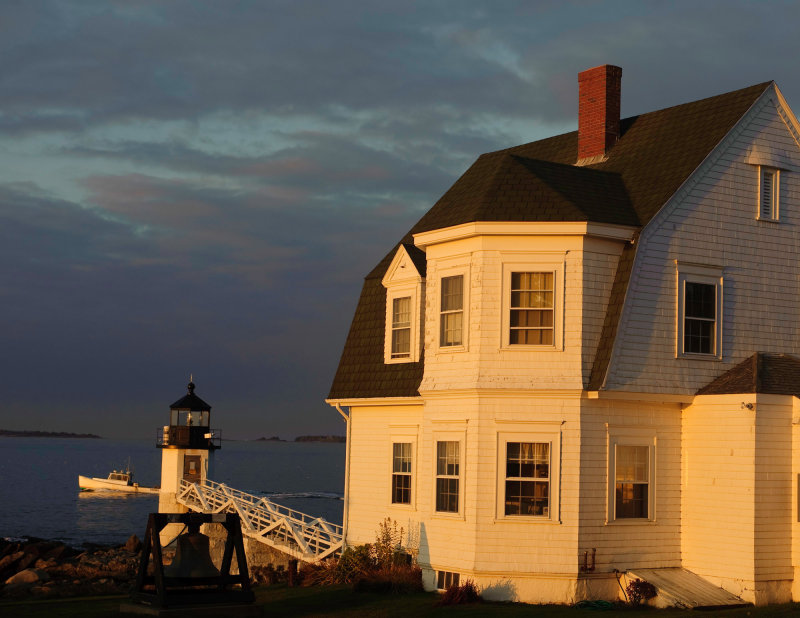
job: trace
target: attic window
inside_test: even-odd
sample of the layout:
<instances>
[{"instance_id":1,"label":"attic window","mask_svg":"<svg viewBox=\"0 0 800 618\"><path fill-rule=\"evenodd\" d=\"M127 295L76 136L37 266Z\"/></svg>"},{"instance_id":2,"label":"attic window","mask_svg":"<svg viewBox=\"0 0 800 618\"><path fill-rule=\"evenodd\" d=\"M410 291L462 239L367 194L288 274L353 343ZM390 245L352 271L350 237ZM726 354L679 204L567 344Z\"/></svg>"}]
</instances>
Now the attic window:
<instances>
[{"instance_id":1,"label":"attic window","mask_svg":"<svg viewBox=\"0 0 800 618\"><path fill-rule=\"evenodd\" d=\"M779 221L779 203L780 173L778 169L761 166L759 168L759 201L758 220Z\"/></svg>"},{"instance_id":2,"label":"attic window","mask_svg":"<svg viewBox=\"0 0 800 618\"><path fill-rule=\"evenodd\" d=\"M421 347L421 326L423 313L424 281L405 248L401 245L381 282L386 290L386 299L384 337L384 364L419 362Z\"/></svg>"}]
</instances>

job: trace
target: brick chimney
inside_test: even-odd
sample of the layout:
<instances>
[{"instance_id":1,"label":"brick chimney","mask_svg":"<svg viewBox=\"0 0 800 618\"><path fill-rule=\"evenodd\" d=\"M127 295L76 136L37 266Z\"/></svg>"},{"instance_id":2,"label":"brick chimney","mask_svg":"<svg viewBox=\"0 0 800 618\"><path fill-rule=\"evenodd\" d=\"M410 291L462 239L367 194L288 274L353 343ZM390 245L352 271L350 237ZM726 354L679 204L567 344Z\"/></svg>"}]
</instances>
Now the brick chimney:
<instances>
[{"instance_id":1,"label":"brick chimney","mask_svg":"<svg viewBox=\"0 0 800 618\"><path fill-rule=\"evenodd\" d=\"M602 160L619 138L620 130L620 109L622 68L611 65L602 65L579 73L578 163L588 163Z\"/></svg>"}]
</instances>

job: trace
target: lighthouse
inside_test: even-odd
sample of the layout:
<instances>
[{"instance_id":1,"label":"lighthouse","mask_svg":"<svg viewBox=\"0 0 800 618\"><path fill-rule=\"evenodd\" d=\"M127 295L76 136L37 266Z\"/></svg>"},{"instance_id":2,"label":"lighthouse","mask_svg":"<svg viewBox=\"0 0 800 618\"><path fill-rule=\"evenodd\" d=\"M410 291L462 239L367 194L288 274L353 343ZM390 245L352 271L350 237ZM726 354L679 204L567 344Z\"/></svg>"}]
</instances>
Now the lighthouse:
<instances>
[{"instance_id":1,"label":"lighthouse","mask_svg":"<svg viewBox=\"0 0 800 618\"><path fill-rule=\"evenodd\" d=\"M176 496L182 480L194 483L202 483L208 477L209 467L209 454L221 446L220 431L211 429L210 420L211 406L194 393L195 385L191 379L188 385L188 393L170 406L169 423L158 430L157 445L162 451L161 488L159 503L159 512L186 512L186 507L177 503Z\"/></svg>"}]
</instances>

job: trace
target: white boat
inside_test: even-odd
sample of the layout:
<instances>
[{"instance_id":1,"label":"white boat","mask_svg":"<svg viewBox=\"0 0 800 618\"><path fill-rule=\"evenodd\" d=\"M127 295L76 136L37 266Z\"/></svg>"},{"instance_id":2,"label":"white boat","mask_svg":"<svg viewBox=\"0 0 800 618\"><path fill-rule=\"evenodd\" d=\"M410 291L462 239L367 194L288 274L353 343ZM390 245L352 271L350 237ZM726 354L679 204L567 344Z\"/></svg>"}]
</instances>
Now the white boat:
<instances>
[{"instance_id":1,"label":"white boat","mask_svg":"<svg viewBox=\"0 0 800 618\"><path fill-rule=\"evenodd\" d=\"M78 480L79 487L81 491L107 490L134 493L159 493L159 488L142 487L137 483L133 483L133 474L129 469L125 471L113 470L107 478L87 477L79 475Z\"/></svg>"}]
</instances>

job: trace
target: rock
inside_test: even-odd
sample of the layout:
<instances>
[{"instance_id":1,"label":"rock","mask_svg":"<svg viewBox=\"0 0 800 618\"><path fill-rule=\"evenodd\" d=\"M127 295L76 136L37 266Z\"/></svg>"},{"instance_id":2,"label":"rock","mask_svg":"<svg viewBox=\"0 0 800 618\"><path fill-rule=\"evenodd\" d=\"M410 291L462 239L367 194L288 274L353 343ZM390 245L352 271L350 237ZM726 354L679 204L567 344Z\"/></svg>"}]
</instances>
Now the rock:
<instances>
[{"instance_id":1,"label":"rock","mask_svg":"<svg viewBox=\"0 0 800 618\"><path fill-rule=\"evenodd\" d=\"M142 544L138 537L134 533L126 542L124 547L128 552L133 553L139 553L142 548Z\"/></svg>"},{"instance_id":2,"label":"rock","mask_svg":"<svg viewBox=\"0 0 800 618\"><path fill-rule=\"evenodd\" d=\"M59 544L44 554L42 557L45 560L53 560L57 561L65 554L67 550L67 546L63 544Z\"/></svg>"},{"instance_id":3,"label":"rock","mask_svg":"<svg viewBox=\"0 0 800 618\"><path fill-rule=\"evenodd\" d=\"M0 559L0 572L6 568L12 566L17 562L25 555L23 551L19 551L9 555L8 555Z\"/></svg>"},{"instance_id":4,"label":"rock","mask_svg":"<svg viewBox=\"0 0 800 618\"><path fill-rule=\"evenodd\" d=\"M37 582L49 580L49 576L46 572L36 569L26 569L19 572L6 580L4 584L11 586L37 583Z\"/></svg>"}]
</instances>

